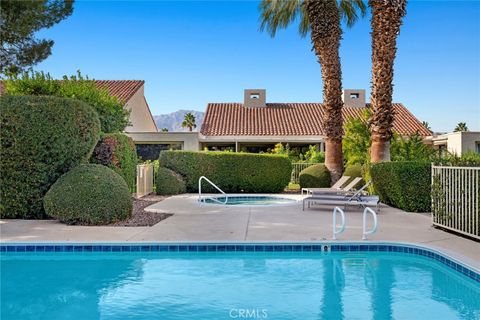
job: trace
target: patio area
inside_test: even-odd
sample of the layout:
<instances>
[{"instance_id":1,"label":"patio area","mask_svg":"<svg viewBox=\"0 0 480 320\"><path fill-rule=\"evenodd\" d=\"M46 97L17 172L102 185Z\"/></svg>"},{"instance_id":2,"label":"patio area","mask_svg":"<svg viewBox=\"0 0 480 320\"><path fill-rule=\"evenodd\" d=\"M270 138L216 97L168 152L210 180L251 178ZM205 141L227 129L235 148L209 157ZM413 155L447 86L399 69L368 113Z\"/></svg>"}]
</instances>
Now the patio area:
<instances>
[{"instance_id":1,"label":"patio area","mask_svg":"<svg viewBox=\"0 0 480 320\"><path fill-rule=\"evenodd\" d=\"M111 227L69 226L53 220L0 220L1 242L161 242L165 241L178 242L229 242L233 241L262 242L291 242L330 241L332 237L332 206L320 206L303 211L301 201L291 204L275 206L243 206L199 205L196 201L198 196L190 194L170 197L147 208L147 210L174 214L173 216L151 227ZM416 244L439 250L475 268L480 270L480 243L432 227L430 215L410 213L383 205L378 215L378 231L369 237L369 242L399 242ZM344 233L337 235L337 241L361 241L362 231L362 209L350 205L345 212L346 218L346 229ZM299 195L288 195L287 197L301 199ZM372 217L367 217L370 224Z\"/></svg>"}]
</instances>

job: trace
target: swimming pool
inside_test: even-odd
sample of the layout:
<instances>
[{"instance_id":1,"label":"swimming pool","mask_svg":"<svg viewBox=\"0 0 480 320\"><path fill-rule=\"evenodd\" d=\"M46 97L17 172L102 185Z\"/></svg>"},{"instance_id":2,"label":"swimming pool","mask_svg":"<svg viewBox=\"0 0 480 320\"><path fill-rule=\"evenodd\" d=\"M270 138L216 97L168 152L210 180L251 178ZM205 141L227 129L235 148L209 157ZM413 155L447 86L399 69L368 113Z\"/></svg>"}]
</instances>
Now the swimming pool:
<instances>
[{"instance_id":1,"label":"swimming pool","mask_svg":"<svg viewBox=\"0 0 480 320\"><path fill-rule=\"evenodd\" d=\"M85 244L63 245L29 244L1 245L1 319L273 319L478 319L480 315L478 303L480 299L480 275L440 254L416 246L385 244L323 244L317 243L295 244L228 244Z\"/></svg>"},{"instance_id":2,"label":"swimming pool","mask_svg":"<svg viewBox=\"0 0 480 320\"><path fill-rule=\"evenodd\" d=\"M228 196L228 199L225 205L274 205L291 204L297 202L297 200L289 198L273 196ZM218 201L213 200L210 198L206 198L202 199L202 203L215 204L223 204L227 198L223 196L212 197Z\"/></svg>"}]
</instances>

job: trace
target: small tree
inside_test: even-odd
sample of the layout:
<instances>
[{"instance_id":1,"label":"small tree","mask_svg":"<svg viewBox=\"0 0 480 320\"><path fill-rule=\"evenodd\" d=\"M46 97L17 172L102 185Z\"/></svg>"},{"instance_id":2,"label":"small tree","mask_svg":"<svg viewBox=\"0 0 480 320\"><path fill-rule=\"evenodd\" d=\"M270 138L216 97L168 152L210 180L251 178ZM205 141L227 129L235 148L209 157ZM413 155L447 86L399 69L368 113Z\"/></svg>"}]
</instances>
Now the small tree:
<instances>
[{"instance_id":1,"label":"small tree","mask_svg":"<svg viewBox=\"0 0 480 320\"><path fill-rule=\"evenodd\" d=\"M417 161L422 160L427 161L432 160L435 154L435 150L431 146L427 145L423 142L423 138L417 133L408 137L405 137L395 134L391 142L391 146L390 150L391 156L392 161Z\"/></svg>"},{"instance_id":2,"label":"small tree","mask_svg":"<svg viewBox=\"0 0 480 320\"><path fill-rule=\"evenodd\" d=\"M35 38L35 33L44 28L50 28L72 14L73 10L73 0L37 0L35 1L0 1L0 19L1 23L0 32L0 73L4 74L11 73L15 74L21 71L25 68L36 64L46 59L51 53L51 49L54 43L54 40L40 39Z\"/></svg>"},{"instance_id":3,"label":"small tree","mask_svg":"<svg viewBox=\"0 0 480 320\"><path fill-rule=\"evenodd\" d=\"M351 117L345 122L344 129L343 147L344 157L347 165L360 164L366 164L369 160L369 149L371 145L371 133L368 126L368 120L372 113L367 109L362 114L360 117Z\"/></svg>"},{"instance_id":4,"label":"small tree","mask_svg":"<svg viewBox=\"0 0 480 320\"><path fill-rule=\"evenodd\" d=\"M324 163L325 159L325 153L321 151L319 151L315 145L310 145L308 150L305 154L305 160L309 163Z\"/></svg>"},{"instance_id":5,"label":"small tree","mask_svg":"<svg viewBox=\"0 0 480 320\"><path fill-rule=\"evenodd\" d=\"M184 119L181 125L183 129L184 128L188 128L191 133L195 127L196 129L196 119L194 115L190 112L189 112L185 114Z\"/></svg>"},{"instance_id":6,"label":"small tree","mask_svg":"<svg viewBox=\"0 0 480 320\"><path fill-rule=\"evenodd\" d=\"M169 132L169 129L167 128L162 128L161 131L164 132Z\"/></svg>"},{"instance_id":7,"label":"small tree","mask_svg":"<svg viewBox=\"0 0 480 320\"><path fill-rule=\"evenodd\" d=\"M469 131L469 130L466 123L465 122L461 122L459 123L458 123L454 130L454 132L464 132Z\"/></svg>"}]
</instances>

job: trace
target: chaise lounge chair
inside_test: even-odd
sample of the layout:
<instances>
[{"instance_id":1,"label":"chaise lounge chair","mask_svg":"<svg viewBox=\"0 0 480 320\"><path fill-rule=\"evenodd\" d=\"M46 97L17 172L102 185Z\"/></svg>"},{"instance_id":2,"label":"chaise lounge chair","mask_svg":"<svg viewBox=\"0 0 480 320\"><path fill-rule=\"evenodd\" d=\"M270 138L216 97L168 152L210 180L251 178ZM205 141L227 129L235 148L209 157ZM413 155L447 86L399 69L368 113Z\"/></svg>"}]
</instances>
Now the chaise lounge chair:
<instances>
[{"instance_id":1,"label":"chaise lounge chair","mask_svg":"<svg viewBox=\"0 0 480 320\"><path fill-rule=\"evenodd\" d=\"M337 186L342 179L347 178L347 179L343 181L340 185L340 186L344 184L349 178L350 177L344 176L343 177L339 179L339 181L330 188L302 188L302 196L304 191L306 191L306 193L311 195L316 194L333 194L350 192L362 179L363 178L358 177L354 178L350 183L343 188Z\"/></svg>"},{"instance_id":2,"label":"chaise lounge chair","mask_svg":"<svg viewBox=\"0 0 480 320\"><path fill-rule=\"evenodd\" d=\"M342 194L313 194L310 196L303 199L303 206L302 210L305 210L305 204L307 204L307 208L310 208L310 203L329 204L343 204L346 210L347 205L359 205L363 207L371 206L375 206L379 210L379 196L364 195L364 191L370 183L370 181L352 195Z\"/></svg>"}]
</instances>

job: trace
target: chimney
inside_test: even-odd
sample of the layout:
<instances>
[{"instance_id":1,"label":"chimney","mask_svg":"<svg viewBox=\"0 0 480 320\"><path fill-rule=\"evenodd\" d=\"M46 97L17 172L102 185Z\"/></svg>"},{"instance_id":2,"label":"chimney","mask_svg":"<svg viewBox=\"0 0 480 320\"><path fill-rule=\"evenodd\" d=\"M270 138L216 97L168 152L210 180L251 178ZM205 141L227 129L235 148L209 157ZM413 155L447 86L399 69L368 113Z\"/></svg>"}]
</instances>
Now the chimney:
<instances>
[{"instance_id":1,"label":"chimney","mask_svg":"<svg viewBox=\"0 0 480 320\"><path fill-rule=\"evenodd\" d=\"M264 89L245 89L244 92L244 107L249 108L261 108L266 107L266 90Z\"/></svg>"},{"instance_id":2,"label":"chimney","mask_svg":"<svg viewBox=\"0 0 480 320\"><path fill-rule=\"evenodd\" d=\"M363 89L344 89L342 94L342 98L345 107L362 108L366 107L365 90Z\"/></svg>"}]
</instances>

